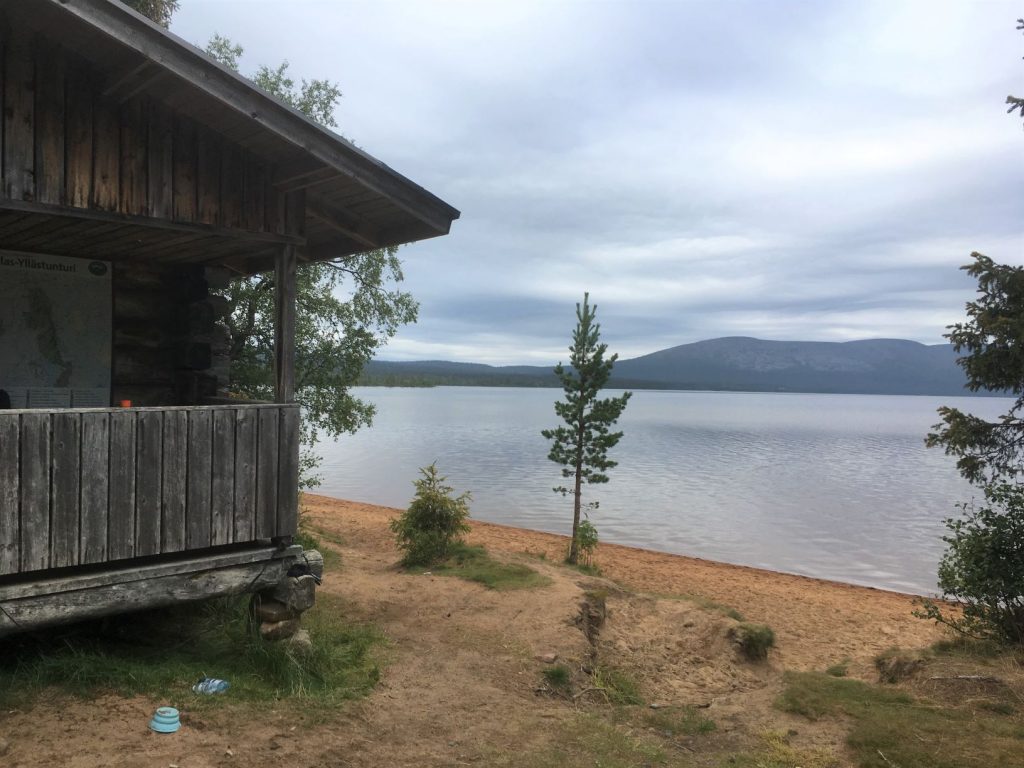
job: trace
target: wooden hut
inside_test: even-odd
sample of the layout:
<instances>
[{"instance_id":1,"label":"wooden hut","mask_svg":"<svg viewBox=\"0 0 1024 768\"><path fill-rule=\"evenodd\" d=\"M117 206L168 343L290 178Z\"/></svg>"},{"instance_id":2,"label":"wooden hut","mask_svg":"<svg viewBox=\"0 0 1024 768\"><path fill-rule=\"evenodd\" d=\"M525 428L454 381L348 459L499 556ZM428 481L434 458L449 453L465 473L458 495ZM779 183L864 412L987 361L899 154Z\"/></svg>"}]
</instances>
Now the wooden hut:
<instances>
[{"instance_id":1,"label":"wooden hut","mask_svg":"<svg viewBox=\"0 0 1024 768\"><path fill-rule=\"evenodd\" d=\"M0 411L0 635L71 619L269 587L281 580L296 558L299 411L294 394L295 265L446 234L458 211L142 16L111 0L0 0L0 175L0 387L10 396L12 409ZM212 293L232 278L271 270L276 272L275 402L258 404L227 400L226 302Z\"/></svg>"}]
</instances>

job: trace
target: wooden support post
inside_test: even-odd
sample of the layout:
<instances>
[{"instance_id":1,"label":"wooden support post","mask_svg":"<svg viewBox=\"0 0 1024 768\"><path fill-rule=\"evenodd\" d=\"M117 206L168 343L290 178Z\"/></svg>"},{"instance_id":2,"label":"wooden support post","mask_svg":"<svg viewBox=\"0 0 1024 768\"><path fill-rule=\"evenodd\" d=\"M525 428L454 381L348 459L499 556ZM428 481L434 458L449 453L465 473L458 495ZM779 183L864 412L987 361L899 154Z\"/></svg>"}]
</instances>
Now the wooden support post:
<instances>
[{"instance_id":1,"label":"wooden support post","mask_svg":"<svg viewBox=\"0 0 1024 768\"><path fill-rule=\"evenodd\" d=\"M295 338L296 316L296 248L292 245L285 245L280 250L276 258L275 271L275 361L276 403L291 403L295 401Z\"/></svg>"}]
</instances>

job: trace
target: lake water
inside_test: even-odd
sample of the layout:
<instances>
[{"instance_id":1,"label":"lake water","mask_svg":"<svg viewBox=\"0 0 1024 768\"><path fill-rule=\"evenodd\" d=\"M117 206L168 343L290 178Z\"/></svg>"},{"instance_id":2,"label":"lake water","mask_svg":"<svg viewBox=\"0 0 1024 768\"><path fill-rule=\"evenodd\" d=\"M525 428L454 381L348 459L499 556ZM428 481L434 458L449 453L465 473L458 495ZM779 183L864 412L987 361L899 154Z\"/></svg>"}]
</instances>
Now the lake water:
<instances>
[{"instance_id":1,"label":"lake water","mask_svg":"<svg viewBox=\"0 0 1024 768\"><path fill-rule=\"evenodd\" d=\"M954 504L978 494L957 475L954 459L922 444L941 404L952 405L990 419L1007 410L1010 401L1000 398L970 398L751 393L636 391L619 423L625 435L610 455L619 462L608 485L585 486L584 501L597 499L601 507L590 514L604 541L921 594L934 594L945 518L957 513ZM558 425L552 406L562 391L553 389L439 387L435 388L358 388L355 393L379 409L373 427L321 446L323 483L319 493L402 508L411 500L418 468L435 461L457 491L472 491L472 518L568 535L571 528L572 500L551 492L561 481L558 466L546 459L548 444L539 431Z\"/></svg>"}]
</instances>

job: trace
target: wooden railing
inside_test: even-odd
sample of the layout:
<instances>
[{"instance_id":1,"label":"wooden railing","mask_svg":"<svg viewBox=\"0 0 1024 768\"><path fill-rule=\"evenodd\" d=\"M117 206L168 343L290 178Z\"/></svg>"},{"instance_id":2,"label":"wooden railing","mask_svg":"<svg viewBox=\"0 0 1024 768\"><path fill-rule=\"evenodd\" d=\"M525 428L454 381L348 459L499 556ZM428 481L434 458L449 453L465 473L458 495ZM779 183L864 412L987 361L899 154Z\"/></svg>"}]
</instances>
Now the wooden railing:
<instances>
[{"instance_id":1,"label":"wooden railing","mask_svg":"<svg viewBox=\"0 0 1024 768\"><path fill-rule=\"evenodd\" d=\"M235 405L182 407L0 411L0 576L127 559L295 535L297 523L299 412L297 405Z\"/></svg>"}]
</instances>

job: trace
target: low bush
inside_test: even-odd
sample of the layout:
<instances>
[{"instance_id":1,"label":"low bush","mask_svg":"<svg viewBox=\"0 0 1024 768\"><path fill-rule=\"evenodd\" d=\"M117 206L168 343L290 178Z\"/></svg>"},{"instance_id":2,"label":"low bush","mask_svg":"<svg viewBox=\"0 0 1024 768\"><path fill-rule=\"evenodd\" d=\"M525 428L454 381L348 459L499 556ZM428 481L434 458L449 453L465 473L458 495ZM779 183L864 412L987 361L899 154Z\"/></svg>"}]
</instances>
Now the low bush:
<instances>
[{"instance_id":1,"label":"low bush","mask_svg":"<svg viewBox=\"0 0 1024 768\"><path fill-rule=\"evenodd\" d=\"M744 657L752 661L762 661L767 659L769 649L775 646L775 636L773 630L767 625L745 622L737 625L730 630L730 635Z\"/></svg>"},{"instance_id":2,"label":"low bush","mask_svg":"<svg viewBox=\"0 0 1024 768\"><path fill-rule=\"evenodd\" d=\"M399 517L391 521L390 527L399 548L404 551L403 564L407 566L429 566L444 560L449 554L454 544L461 542L461 535L469 531L469 527L465 522L469 515L468 503L471 497L468 492L453 497L453 488L445 484L446 477L439 475L435 462L420 470L422 477L414 482L416 494L408 509Z\"/></svg>"},{"instance_id":3,"label":"low bush","mask_svg":"<svg viewBox=\"0 0 1024 768\"><path fill-rule=\"evenodd\" d=\"M571 565L597 570L593 557L599 540L597 529L588 518L583 518L577 528L576 538L578 561L572 564L567 555L566 562Z\"/></svg>"},{"instance_id":4,"label":"low bush","mask_svg":"<svg viewBox=\"0 0 1024 768\"><path fill-rule=\"evenodd\" d=\"M983 487L985 502L979 505L969 503L960 505L962 517L945 520L951 535L942 538L948 546L939 566L939 585L945 599L959 604L959 612L949 612L933 601L923 599L914 615L933 620L969 637L1024 647L1024 486L1006 483L991 483Z\"/></svg>"},{"instance_id":5,"label":"low bush","mask_svg":"<svg viewBox=\"0 0 1024 768\"><path fill-rule=\"evenodd\" d=\"M896 648L892 648L875 657L875 666L878 671L881 682L894 684L910 678L925 664L925 660L921 655Z\"/></svg>"}]
</instances>

